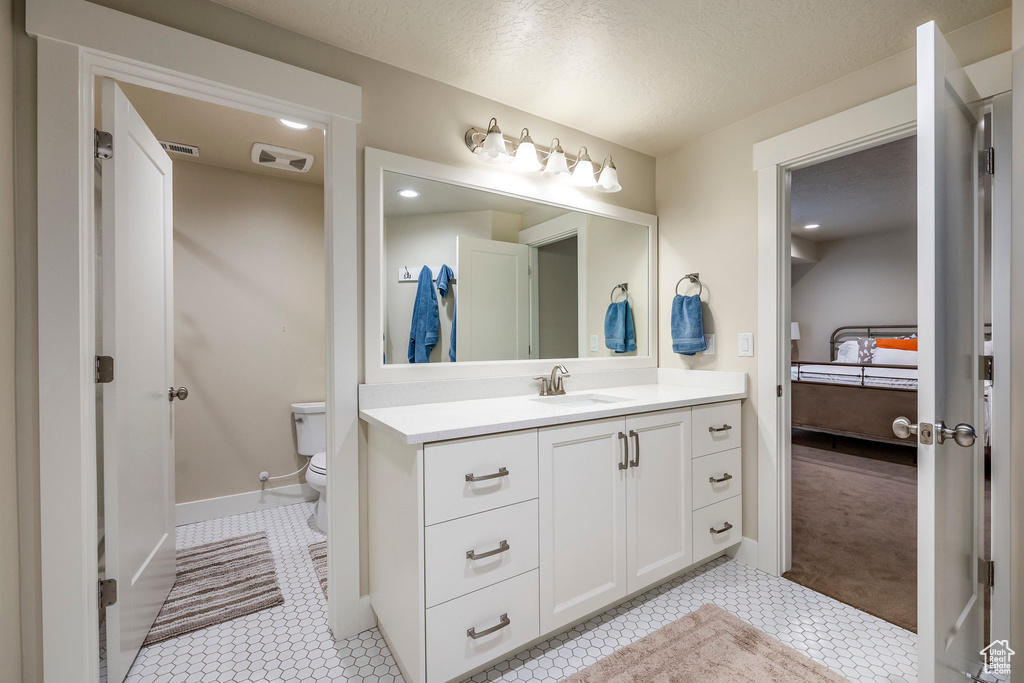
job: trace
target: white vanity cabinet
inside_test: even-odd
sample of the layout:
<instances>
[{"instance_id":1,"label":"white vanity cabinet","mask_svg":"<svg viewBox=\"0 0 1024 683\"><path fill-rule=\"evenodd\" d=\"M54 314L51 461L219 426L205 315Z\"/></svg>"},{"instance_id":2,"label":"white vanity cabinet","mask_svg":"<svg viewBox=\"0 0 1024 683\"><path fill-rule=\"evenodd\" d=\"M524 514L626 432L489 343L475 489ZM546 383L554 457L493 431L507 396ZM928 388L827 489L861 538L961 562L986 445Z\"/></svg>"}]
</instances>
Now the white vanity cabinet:
<instances>
[{"instance_id":1,"label":"white vanity cabinet","mask_svg":"<svg viewBox=\"0 0 1024 683\"><path fill-rule=\"evenodd\" d=\"M369 593L378 623L407 682L438 683L460 679L728 548L741 540L739 401L731 401L409 445L378 425L367 424L368 463Z\"/></svg>"}]
</instances>

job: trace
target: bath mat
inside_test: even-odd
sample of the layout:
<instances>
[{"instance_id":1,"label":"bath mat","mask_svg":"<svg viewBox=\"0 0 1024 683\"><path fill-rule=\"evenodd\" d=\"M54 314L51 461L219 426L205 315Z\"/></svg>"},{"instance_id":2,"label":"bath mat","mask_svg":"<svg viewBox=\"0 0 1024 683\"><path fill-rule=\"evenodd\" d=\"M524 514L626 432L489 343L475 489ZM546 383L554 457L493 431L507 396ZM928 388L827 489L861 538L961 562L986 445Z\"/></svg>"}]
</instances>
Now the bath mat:
<instances>
[{"instance_id":1,"label":"bath mat","mask_svg":"<svg viewBox=\"0 0 1024 683\"><path fill-rule=\"evenodd\" d=\"M178 550L176 555L177 577L174 585L143 644L149 645L282 604L284 600L277 581L274 561L265 532L252 534Z\"/></svg>"},{"instance_id":2,"label":"bath mat","mask_svg":"<svg viewBox=\"0 0 1024 683\"><path fill-rule=\"evenodd\" d=\"M327 582L327 545L326 541L310 544L308 549L315 572L321 588L326 600L328 591Z\"/></svg>"},{"instance_id":3,"label":"bath mat","mask_svg":"<svg viewBox=\"0 0 1024 683\"><path fill-rule=\"evenodd\" d=\"M779 682L796 683L849 683L846 679L713 604L706 604L697 610L618 651L565 680L572 683L686 682L721 681L757 683Z\"/></svg>"}]
</instances>

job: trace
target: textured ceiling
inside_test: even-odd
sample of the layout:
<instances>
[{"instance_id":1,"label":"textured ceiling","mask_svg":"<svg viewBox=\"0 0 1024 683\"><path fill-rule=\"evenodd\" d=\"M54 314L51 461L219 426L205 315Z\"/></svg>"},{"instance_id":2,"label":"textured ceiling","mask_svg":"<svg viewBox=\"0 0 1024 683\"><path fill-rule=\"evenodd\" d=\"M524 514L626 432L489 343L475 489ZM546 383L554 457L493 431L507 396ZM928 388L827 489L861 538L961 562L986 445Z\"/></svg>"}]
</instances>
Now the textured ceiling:
<instances>
[{"instance_id":1,"label":"textured ceiling","mask_svg":"<svg viewBox=\"0 0 1024 683\"><path fill-rule=\"evenodd\" d=\"M222 4L305 35L481 95L657 157L688 141L915 46L915 27L932 19L946 33L1011 6L1009 0L600 0L214 0Z\"/></svg>"},{"instance_id":2,"label":"textured ceiling","mask_svg":"<svg viewBox=\"0 0 1024 683\"><path fill-rule=\"evenodd\" d=\"M791 175L791 234L818 242L887 230L913 228L917 225L916 168L916 135L795 171ZM821 228L810 230L804 229L805 224L819 224Z\"/></svg>"},{"instance_id":3,"label":"textured ceiling","mask_svg":"<svg viewBox=\"0 0 1024 683\"><path fill-rule=\"evenodd\" d=\"M195 162L315 184L323 185L324 132L318 128L301 131L286 128L275 119L256 114L127 83L118 83L129 100L158 139L199 147L199 157L193 158L170 152L171 160ZM258 165L251 161L251 147L255 141L314 154L314 161L309 171L302 173Z\"/></svg>"}]
</instances>

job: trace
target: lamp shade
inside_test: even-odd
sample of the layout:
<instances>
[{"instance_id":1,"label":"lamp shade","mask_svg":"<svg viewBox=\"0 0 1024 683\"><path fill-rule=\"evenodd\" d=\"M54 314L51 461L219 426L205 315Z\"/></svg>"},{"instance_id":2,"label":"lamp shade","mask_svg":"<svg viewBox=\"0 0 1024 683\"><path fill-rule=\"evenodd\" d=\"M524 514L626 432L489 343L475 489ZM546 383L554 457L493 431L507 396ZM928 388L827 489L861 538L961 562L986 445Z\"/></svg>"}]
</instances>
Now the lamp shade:
<instances>
[{"instance_id":1,"label":"lamp shade","mask_svg":"<svg viewBox=\"0 0 1024 683\"><path fill-rule=\"evenodd\" d=\"M609 157L599 173L597 183L593 188L600 192L611 193L621 191L621 186L618 181L617 172L616 167Z\"/></svg>"},{"instance_id":2,"label":"lamp shade","mask_svg":"<svg viewBox=\"0 0 1024 683\"><path fill-rule=\"evenodd\" d=\"M580 151L570 179L570 184L581 187L593 187L595 184L595 173L592 161L584 147Z\"/></svg>"},{"instance_id":3,"label":"lamp shade","mask_svg":"<svg viewBox=\"0 0 1024 683\"><path fill-rule=\"evenodd\" d=\"M546 165L542 173L545 177L568 177L570 173L564 152L556 137L552 143Z\"/></svg>"},{"instance_id":4,"label":"lamp shade","mask_svg":"<svg viewBox=\"0 0 1024 683\"><path fill-rule=\"evenodd\" d=\"M800 333L799 322L791 322L791 340L800 340L801 338Z\"/></svg>"},{"instance_id":5,"label":"lamp shade","mask_svg":"<svg viewBox=\"0 0 1024 683\"><path fill-rule=\"evenodd\" d=\"M495 119L491 119L491 123L483 143L480 154L482 160L486 162L495 164L508 163L511 159L503 135L498 127Z\"/></svg>"},{"instance_id":6,"label":"lamp shade","mask_svg":"<svg viewBox=\"0 0 1024 683\"><path fill-rule=\"evenodd\" d=\"M512 166L515 170L526 172L539 171L542 167L534 142L530 136L528 130L524 129L523 134L514 155Z\"/></svg>"}]
</instances>

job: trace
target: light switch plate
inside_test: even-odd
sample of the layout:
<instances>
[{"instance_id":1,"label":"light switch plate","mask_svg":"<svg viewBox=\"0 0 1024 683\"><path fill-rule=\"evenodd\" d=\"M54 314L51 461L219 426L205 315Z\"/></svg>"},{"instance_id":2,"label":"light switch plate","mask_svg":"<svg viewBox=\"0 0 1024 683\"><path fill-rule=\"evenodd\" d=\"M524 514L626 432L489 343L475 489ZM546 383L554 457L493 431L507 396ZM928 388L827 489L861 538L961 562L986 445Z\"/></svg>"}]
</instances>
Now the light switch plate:
<instances>
[{"instance_id":1,"label":"light switch plate","mask_svg":"<svg viewBox=\"0 0 1024 683\"><path fill-rule=\"evenodd\" d=\"M599 335L590 335L590 351L599 351Z\"/></svg>"},{"instance_id":2,"label":"light switch plate","mask_svg":"<svg viewBox=\"0 0 1024 683\"><path fill-rule=\"evenodd\" d=\"M738 356L745 357L750 357L754 356L754 337L753 333L738 333Z\"/></svg>"},{"instance_id":3,"label":"light switch plate","mask_svg":"<svg viewBox=\"0 0 1024 683\"><path fill-rule=\"evenodd\" d=\"M708 334L704 336L706 347L705 351L702 353L705 355L715 355L715 334Z\"/></svg>"}]
</instances>

